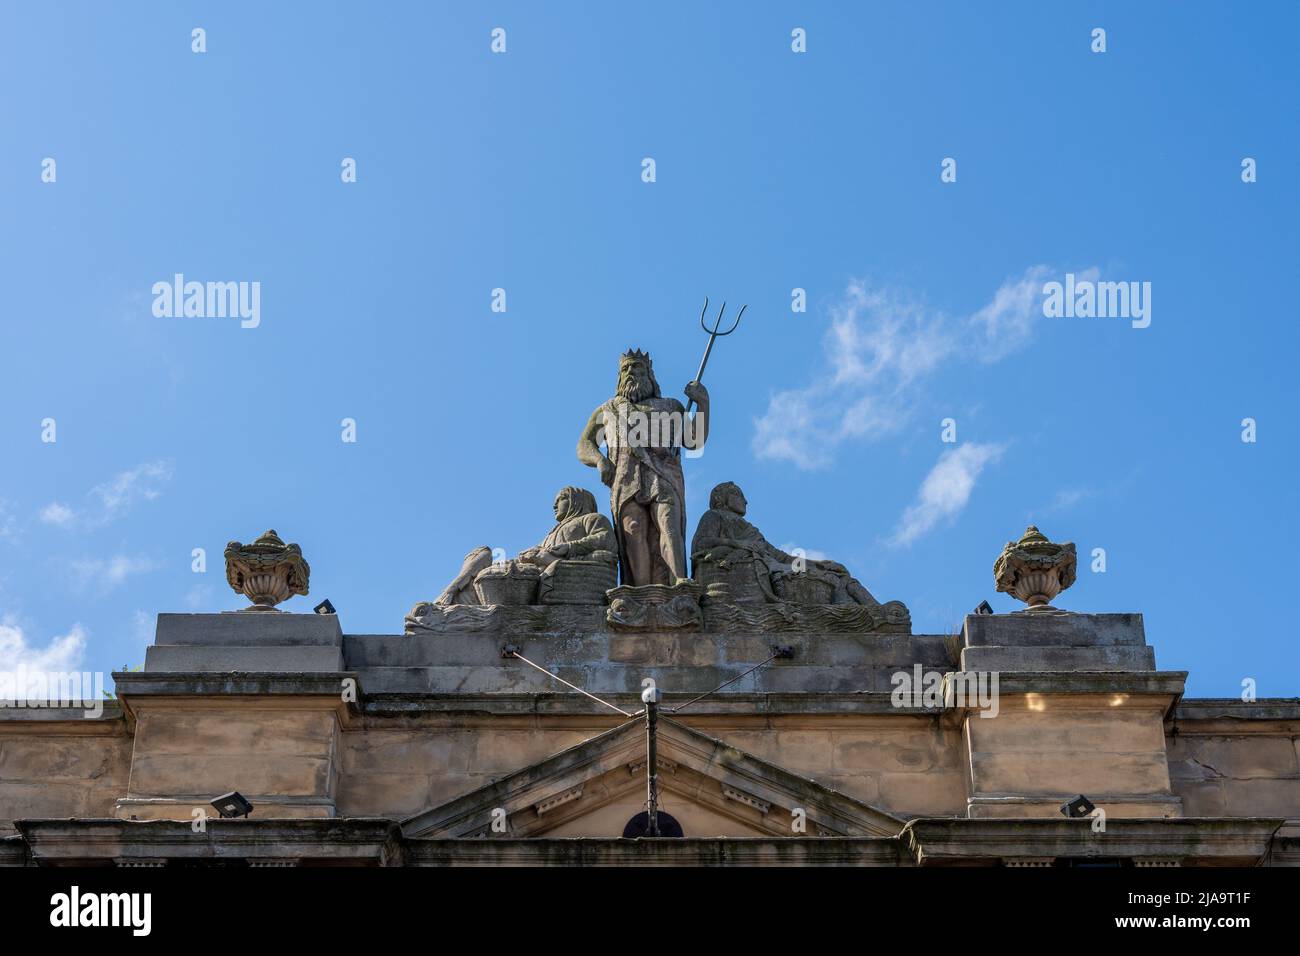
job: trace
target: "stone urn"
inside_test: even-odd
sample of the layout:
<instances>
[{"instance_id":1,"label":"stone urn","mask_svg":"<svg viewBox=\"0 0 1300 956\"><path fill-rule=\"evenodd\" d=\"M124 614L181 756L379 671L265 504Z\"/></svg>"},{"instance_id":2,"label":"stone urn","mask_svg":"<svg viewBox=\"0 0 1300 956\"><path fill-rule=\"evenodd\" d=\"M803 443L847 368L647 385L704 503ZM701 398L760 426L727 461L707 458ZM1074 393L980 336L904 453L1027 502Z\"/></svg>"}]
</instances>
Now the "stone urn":
<instances>
[{"instance_id":1,"label":"stone urn","mask_svg":"<svg viewBox=\"0 0 1300 956\"><path fill-rule=\"evenodd\" d=\"M1032 524L1018 542L1008 542L995 563L994 570L997 591L1010 593L1015 598L1026 603L1029 611L1054 610L1050 602L1062 591L1069 588L1075 582L1077 559L1075 545L1071 543L1053 543Z\"/></svg>"},{"instance_id":2,"label":"stone urn","mask_svg":"<svg viewBox=\"0 0 1300 956\"><path fill-rule=\"evenodd\" d=\"M225 551L227 581L232 589L248 598L252 603L247 611L276 611L275 606L294 594L307 595L310 570L298 544L286 544L274 530L268 530L252 543L246 545L236 541L229 542Z\"/></svg>"},{"instance_id":3,"label":"stone urn","mask_svg":"<svg viewBox=\"0 0 1300 956\"><path fill-rule=\"evenodd\" d=\"M474 579L474 587L481 604L513 606L536 604L541 570L536 566L513 561L507 561L484 569Z\"/></svg>"}]
</instances>

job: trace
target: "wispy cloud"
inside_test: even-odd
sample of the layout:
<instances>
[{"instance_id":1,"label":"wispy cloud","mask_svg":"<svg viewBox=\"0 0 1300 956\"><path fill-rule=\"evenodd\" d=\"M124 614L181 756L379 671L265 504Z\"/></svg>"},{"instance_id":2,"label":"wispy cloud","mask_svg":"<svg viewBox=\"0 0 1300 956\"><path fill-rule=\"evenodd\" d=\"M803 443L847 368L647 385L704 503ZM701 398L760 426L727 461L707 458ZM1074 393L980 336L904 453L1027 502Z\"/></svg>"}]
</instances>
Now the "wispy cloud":
<instances>
[{"instance_id":1,"label":"wispy cloud","mask_svg":"<svg viewBox=\"0 0 1300 956\"><path fill-rule=\"evenodd\" d=\"M78 587L83 590L92 590L102 595L115 589L128 579L157 569L160 565L151 559L141 556L118 555L107 558L86 558L75 560L70 564Z\"/></svg>"},{"instance_id":2,"label":"wispy cloud","mask_svg":"<svg viewBox=\"0 0 1300 956\"><path fill-rule=\"evenodd\" d=\"M76 516L74 510L59 502L51 502L40 511L40 520L44 523L66 528L72 525Z\"/></svg>"},{"instance_id":3,"label":"wispy cloud","mask_svg":"<svg viewBox=\"0 0 1300 956\"><path fill-rule=\"evenodd\" d=\"M104 526L127 513L134 505L142 501L152 501L161 496L163 486L171 480L173 472L170 461L160 460L140 464L134 468L119 473L109 480L90 489L87 495L91 502L84 508L78 509L57 501L51 502L40 510L39 517L43 523L63 528L83 527L91 529Z\"/></svg>"},{"instance_id":4,"label":"wispy cloud","mask_svg":"<svg viewBox=\"0 0 1300 956\"><path fill-rule=\"evenodd\" d=\"M1070 509L1081 501L1095 496L1096 492L1089 488L1069 488L1058 490L1050 502L1045 506L1038 509L1034 515L1048 515Z\"/></svg>"},{"instance_id":5,"label":"wispy cloud","mask_svg":"<svg viewBox=\"0 0 1300 956\"><path fill-rule=\"evenodd\" d=\"M1035 319L1041 315L1041 287L1051 270L1038 264L999 286L989 303L965 318L956 318L929 308L905 291L882 288L863 281L851 282L842 298L830 308L830 326L824 338L825 367L812 384L774 393L764 414L756 420L752 448L759 458L789 461L801 468L814 469L830 464L839 445L853 439L877 440L897 431L907 421L921 385L959 356L972 356L984 363L995 363L1025 345L1033 335Z\"/></svg>"},{"instance_id":6,"label":"wispy cloud","mask_svg":"<svg viewBox=\"0 0 1300 956\"><path fill-rule=\"evenodd\" d=\"M145 462L133 469L120 473L111 480L92 489L91 495L98 498L102 509L100 517L103 522L110 521L122 514L139 501L153 501L161 495L161 486L172 478L172 463L165 461Z\"/></svg>"},{"instance_id":7,"label":"wispy cloud","mask_svg":"<svg viewBox=\"0 0 1300 956\"><path fill-rule=\"evenodd\" d=\"M976 346L976 354L982 362L989 363L998 361L1025 345L1033 335L1033 322L1042 316L1042 286L1050 271L1045 265L1030 267L1019 280L1005 282L995 293L992 301L972 315L969 320L969 330Z\"/></svg>"},{"instance_id":8,"label":"wispy cloud","mask_svg":"<svg viewBox=\"0 0 1300 956\"><path fill-rule=\"evenodd\" d=\"M955 518L967 505L978 478L986 466L1001 457L1004 447L998 444L967 443L943 453L921 484L916 500L902 515L891 541L895 546L909 546L941 521Z\"/></svg>"},{"instance_id":9,"label":"wispy cloud","mask_svg":"<svg viewBox=\"0 0 1300 956\"><path fill-rule=\"evenodd\" d=\"M53 637L44 647L36 647L29 643L23 629L10 619L0 622L0 658L6 670L51 671L72 671L78 669L86 648L87 632L78 624L74 624L67 634Z\"/></svg>"}]
</instances>

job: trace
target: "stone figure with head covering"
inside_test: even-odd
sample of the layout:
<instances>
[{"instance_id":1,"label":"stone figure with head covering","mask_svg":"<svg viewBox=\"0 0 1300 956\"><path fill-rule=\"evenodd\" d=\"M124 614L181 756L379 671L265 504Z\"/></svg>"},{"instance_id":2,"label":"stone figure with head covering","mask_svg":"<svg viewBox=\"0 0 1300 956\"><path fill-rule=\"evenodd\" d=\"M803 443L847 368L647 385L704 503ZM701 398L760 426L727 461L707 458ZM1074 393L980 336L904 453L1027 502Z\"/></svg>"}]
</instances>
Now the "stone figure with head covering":
<instances>
[{"instance_id":1,"label":"stone figure with head covering","mask_svg":"<svg viewBox=\"0 0 1300 956\"><path fill-rule=\"evenodd\" d=\"M605 591L616 585L616 541L609 520L597 512L595 497L588 490L570 486L559 490L553 503L557 523L538 545L521 552L515 559L493 562L492 550L484 545L468 554L458 575L434 602L438 605L535 604L603 604Z\"/></svg>"}]
</instances>

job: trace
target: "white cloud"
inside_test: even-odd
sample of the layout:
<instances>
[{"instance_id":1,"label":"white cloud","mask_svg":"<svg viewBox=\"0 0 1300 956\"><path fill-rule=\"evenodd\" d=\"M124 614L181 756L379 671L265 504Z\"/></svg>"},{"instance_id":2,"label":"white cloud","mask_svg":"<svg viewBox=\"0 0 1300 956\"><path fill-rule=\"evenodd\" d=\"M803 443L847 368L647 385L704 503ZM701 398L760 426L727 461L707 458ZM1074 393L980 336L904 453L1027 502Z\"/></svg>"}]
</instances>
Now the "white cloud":
<instances>
[{"instance_id":1,"label":"white cloud","mask_svg":"<svg viewBox=\"0 0 1300 956\"><path fill-rule=\"evenodd\" d=\"M0 621L0 660L6 670L17 671L21 669L44 672L55 671L63 672L78 670L86 647L87 632L78 624L74 624L67 634L53 637L43 648L29 644L23 630L11 620Z\"/></svg>"},{"instance_id":2,"label":"white cloud","mask_svg":"<svg viewBox=\"0 0 1300 956\"><path fill-rule=\"evenodd\" d=\"M65 528L70 526L76 517L73 509L59 502L52 502L41 510L39 517L42 522Z\"/></svg>"},{"instance_id":3,"label":"white cloud","mask_svg":"<svg viewBox=\"0 0 1300 956\"><path fill-rule=\"evenodd\" d=\"M138 502L155 500L162 495L162 486L172 478L172 465L167 460L141 463L134 468L119 473L109 480L93 487L88 494L92 501L86 508L76 508L57 501L51 502L39 511L39 518L43 523L67 529L75 528L94 529L106 525L125 514Z\"/></svg>"},{"instance_id":4,"label":"white cloud","mask_svg":"<svg viewBox=\"0 0 1300 956\"><path fill-rule=\"evenodd\" d=\"M97 523L107 523L126 511L139 500L151 501L162 495L159 486L170 480L172 476L171 462L163 461L145 462L133 469L119 473L111 480L93 488L91 494L99 498L102 510Z\"/></svg>"},{"instance_id":5,"label":"white cloud","mask_svg":"<svg viewBox=\"0 0 1300 956\"><path fill-rule=\"evenodd\" d=\"M159 565L147 557L120 555L107 558L84 558L73 561L71 566L79 587L83 589L91 588L102 594L111 591L131 577L155 570Z\"/></svg>"},{"instance_id":6,"label":"white cloud","mask_svg":"<svg viewBox=\"0 0 1300 956\"><path fill-rule=\"evenodd\" d=\"M980 359L987 363L996 362L1022 347L1032 336L1034 320L1042 317L1042 286L1049 273L1048 267L1040 265L1031 268L1017 281L1008 280L995 293L992 301L971 316L969 321Z\"/></svg>"},{"instance_id":7,"label":"white cloud","mask_svg":"<svg viewBox=\"0 0 1300 956\"><path fill-rule=\"evenodd\" d=\"M986 363L996 362L1025 345L1033 333L1035 319L1041 315L1041 285L1050 270L1040 264L1003 283L987 305L966 318L955 318L928 308L904 292L877 288L856 279L830 311L831 323L823 342L826 367L811 385L775 392L765 413L756 420L752 447L757 458L792 461L799 468L812 469L830 464L839 445L851 439L876 440L900 429L907 420L922 384L960 356L972 356Z\"/></svg>"},{"instance_id":8,"label":"white cloud","mask_svg":"<svg viewBox=\"0 0 1300 956\"><path fill-rule=\"evenodd\" d=\"M12 503L4 499L0 499L0 540L8 539L17 540L17 530Z\"/></svg>"},{"instance_id":9,"label":"white cloud","mask_svg":"<svg viewBox=\"0 0 1300 956\"><path fill-rule=\"evenodd\" d=\"M904 513L892 538L892 544L908 547L919 537L927 532L942 520L953 518L963 510L968 502L976 482L985 466L999 458L1003 451L1003 445L967 443L943 453L921 484L916 501Z\"/></svg>"}]
</instances>

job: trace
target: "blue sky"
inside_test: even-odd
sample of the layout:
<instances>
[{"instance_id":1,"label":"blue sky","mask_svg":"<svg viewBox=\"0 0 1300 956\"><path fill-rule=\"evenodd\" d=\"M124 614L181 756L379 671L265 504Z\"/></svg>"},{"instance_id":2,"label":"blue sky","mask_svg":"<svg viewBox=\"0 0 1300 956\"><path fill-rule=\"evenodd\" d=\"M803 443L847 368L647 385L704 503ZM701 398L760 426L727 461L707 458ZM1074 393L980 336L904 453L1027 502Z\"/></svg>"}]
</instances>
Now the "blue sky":
<instances>
[{"instance_id":1,"label":"blue sky","mask_svg":"<svg viewBox=\"0 0 1300 956\"><path fill-rule=\"evenodd\" d=\"M1079 611L1142 611L1161 668L1190 670L1189 695L1234 697L1252 676L1262 697L1300 695L1300 656L1288 549L1296 538L1296 311L1297 7L1214 4L647 4L607 9L576 3L351 5L6 3L0 16L0 251L6 300L0 390L0 647L8 659L107 670L141 663L157 611L228 610L245 604L224 583L221 550L273 526L312 562L311 595L284 606L301 612L329 596L349 633L398 633L412 604L435 597L475 544L517 550L541 540L555 489L579 483L608 499L573 447L590 411L611 394L621 350L649 349L665 392L680 395L705 345L697 320L703 297L750 305L740 332L718 345L705 378L715 406L709 447L686 467L691 530L715 482L738 480L769 539L844 561L879 599L907 602L918 633L950 632L981 599L1006 612L1019 606L993 589L993 558L1031 522L1080 548L1080 580L1055 603ZM1151 284L1151 320L1043 317L1040 285L1070 272ZM180 272L191 280L260 282L261 322L153 316L151 286ZM357 160L357 183L340 181L343 157ZM1242 158L1257 160L1258 182L1242 183ZM192 28L206 29L207 53L191 52ZM941 442L941 420L956 420L958 443ZM793 28L807 30L807 53L791 52ZM1090 51L1092 28L1106 29L1106 53ZM357 420L357 442L341 441L341 419ZM506 289L507 312L490 311L492 289ZM1106 549L1106 573L1087 569L1096 547ZM791 312L793 288L807 290L807 312ZM494 27L506 29L506 53L489 49ZM940 182L943 159L957 160L957 181ZM202 547L208 572L191 571L191 549ZM1241 441L1245 417L1257 420L1257 442ZM44 418L56 419L57 442L41 441ZM56 182L41 182L45 157L56 160Z\"/></svg>"}]
</instances>

